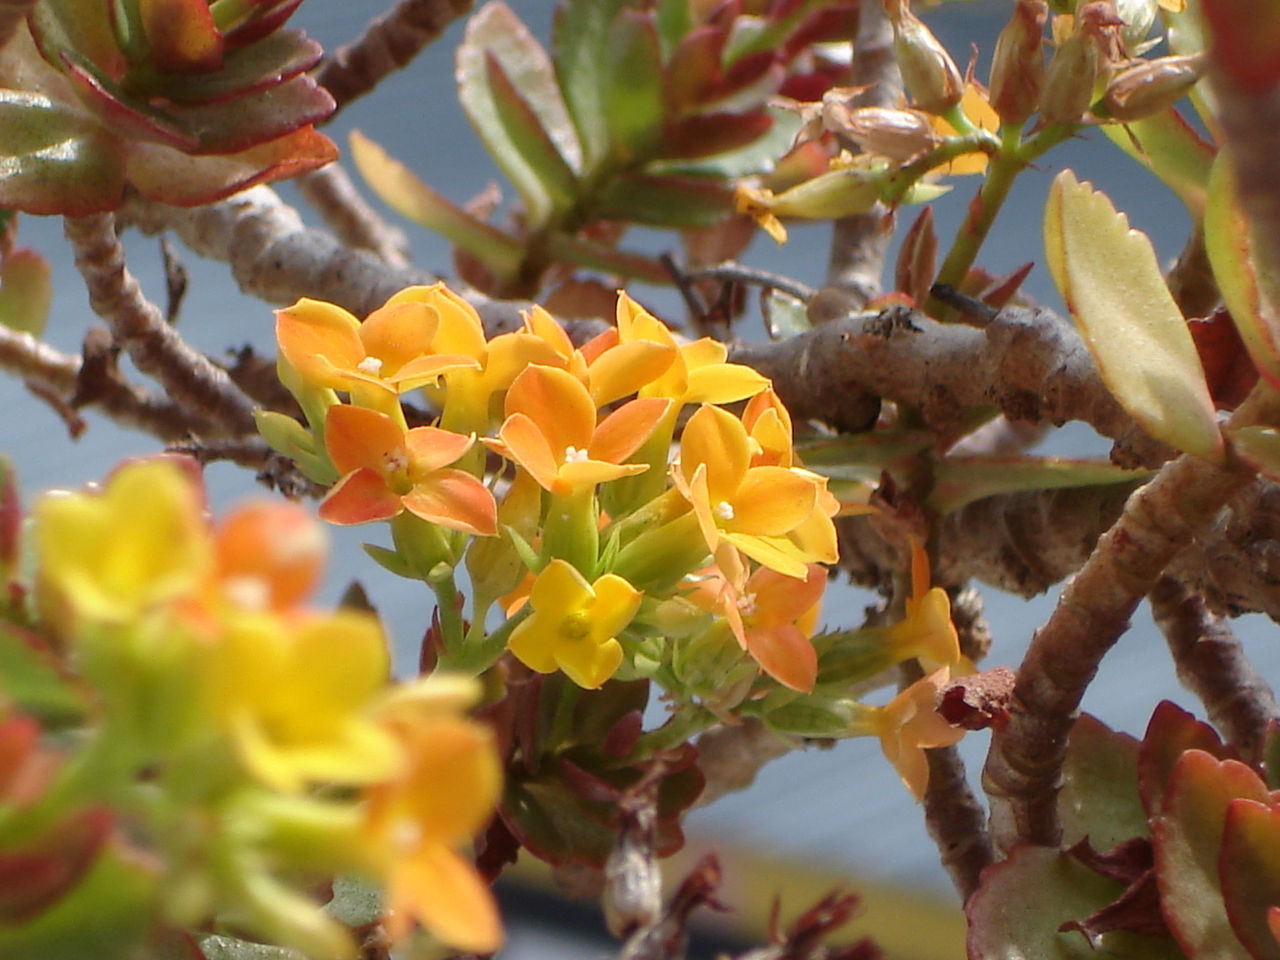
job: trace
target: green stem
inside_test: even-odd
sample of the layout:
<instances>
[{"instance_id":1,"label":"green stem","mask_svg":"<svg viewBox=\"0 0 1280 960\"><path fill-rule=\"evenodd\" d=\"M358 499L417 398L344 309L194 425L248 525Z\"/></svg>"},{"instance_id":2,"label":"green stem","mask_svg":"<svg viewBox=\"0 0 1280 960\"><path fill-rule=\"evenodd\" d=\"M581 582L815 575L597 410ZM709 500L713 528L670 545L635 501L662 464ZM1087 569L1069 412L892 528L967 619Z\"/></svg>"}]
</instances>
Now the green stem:
<instances>
[{"instance_id":1,"label":"green stem","mask_svg":"<svg viewBox=\"0 0 1280 960\"><path fill-rule=\"evenodd\" d=\"M463 648L465 630L453 568L447 564L439 563L428 574L428 582L437 599L437 607L444 649L446 653Z\"/></svg>"},{"instance_id":2,"label":"green stem","mask_svg":"<svg viewBox=\"0 0 1280 960\"><path fill-rule=\"evenodd\" d=\"M718 720L715 714L703 707L690 703L680 705L664 725L640 735L624 762L630 764L647 759L655 753L676 748L691 738L713 726Z\"/></svg>"},{"instance_id":3,"label":"green stem","mask_svg":"<svg viewBox=\"0 0 1280 960\"><path fill-rule=\"evenodd\" d=\"M1018 127L1004 129L1000 150L993 158L983 185L968 212L936 277L935 282L960 288L1004 203L1017 176L1025 167L1049 149L1072 135L1076 125L1061 124L1048 127L1023 142ZM927 307L927 313L946 320L955 311L932 298Z\"/></svg>"},{"instance_id":4,"label":"green stem","mask_svg":"<svg viewBox=\"0 0 1280 960\"><path fill-rule=\"evenodd\" d=\"M476 677L492 666L505 650L510 636L516 627L528 614L530 607L526 606L491 633L476 639L474 624L466 642L454 649L448 649L437 659L436 672L456 672Z\"/></svg>"}]
</instances>

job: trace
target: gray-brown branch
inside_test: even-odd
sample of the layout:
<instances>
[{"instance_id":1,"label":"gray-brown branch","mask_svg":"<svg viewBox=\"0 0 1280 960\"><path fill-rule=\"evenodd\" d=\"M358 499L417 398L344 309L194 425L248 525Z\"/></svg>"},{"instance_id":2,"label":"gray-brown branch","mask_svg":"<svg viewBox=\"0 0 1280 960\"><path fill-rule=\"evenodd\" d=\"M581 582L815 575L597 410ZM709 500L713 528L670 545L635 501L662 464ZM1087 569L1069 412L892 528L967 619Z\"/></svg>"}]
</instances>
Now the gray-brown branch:
<instances>
[{"instance_id":1,"label":"gray-brown branch","mask_svg":"<svg viewBox=\"0 0 1280 960\"><path fill-rule=\"evenodd\" d=\"M115 231L114 218L110 213L64 218L64 231L73 248L76 264L85 282L93 310L105 321L117 345L128 352L138 370L159 382L172 400L196 416L208 418L210 436L234 436L255 433L251 402L220 368L186 344L157 307L145 298L137 281L126 268L124 251Z\"/></svg>"},{"instance_id":2,"label":"gray-brown branch","mask_svg":"<svg viewBox=\"0 0 1280 960\"><path fill-rule=\"evenodd\" d=\"M778 343L737 345L729 359L750 365L773 379L776 390L795 418L820 420L842 431L865 430L875 402L881 397L918 409L928 426L943 432L955 429L968 409L994 405L1011 420L1047 420L1059 425L1071 419L1082 420L1115 441L1111 458L1123 466L1155 466L1168 459L1169 450L1145 434L1108 392L1084 343L1071 323L1047 310L1005 309L984 329L935 322L919 312L895 305L877 314L855 314Z\"/></svg>"},{"instance_id":3,"label":"gray-brown branch","mask_svg":"<svg viewBox=\"0 0 1280 960\"><path fill-rule=\"evenodd\" d=\"M1055 805L1067 738L1080 701L1103 656L1126 629L1137 603L1152 590L1173 557L1212 524L1222 508L1253 479L1253 471L1230 458L1222 466L1186 454L1165 465L1153 480L1133 493L1117 523L1103 536L1087 562L1065 588L1049 621L1036 632L1017 674L1014 703L1008 724L995 732L982 779L990 802L993 840L1000 851L1020 841L1055 847L1062 836ZM1280 420L1280 397L1262 385L1232 414L1232 426Z\"/></svg>"},{"instance_id":4,"label":"gray-brown branch","mask_svg":"<svg viewBox=\"0 0 1280 960\"><path fill-rule=\"evenodd\" d=\"M1271 720L1280 720L1280 712L1273 691L1254 668L1227 622L1206 609L1203 599L1171 577L1163 577L1149 596L1154 618L1166 637L1181 684L1202 700L1211 721L1228 741L1237 747L1245 760L1258 762L1266 729Z\"/></svg>"},{"instance_id":5,"label":"gray-brown branch","mask_svg":"<svg viewBox=\"0 0 1280 960\"><path fill-rule=\"evenodd\" d=\"M383 78L407 66L422 49L440 36L449 25L473 6L474 0L402 0L391 12L370 22L364 34L355 41L340 48L317 68L316 79L334 98L337 105L335 114L356 99L372 91Z\"/></svg>"},{"instance_id":6,"label":"gray-brown branch","mask_svg":"<svg viewBox=\"0 0 1280 960\"><path fill-rule=\"evenodd\" d=\"M391 267L404 268L410 264L408 238L403 230L388 223L363 199L340 164L332 163L327 166L300 176L295 181L301 195L321 216L339 240L351 247L372 252Z\"/></svg>"}]
</instances>

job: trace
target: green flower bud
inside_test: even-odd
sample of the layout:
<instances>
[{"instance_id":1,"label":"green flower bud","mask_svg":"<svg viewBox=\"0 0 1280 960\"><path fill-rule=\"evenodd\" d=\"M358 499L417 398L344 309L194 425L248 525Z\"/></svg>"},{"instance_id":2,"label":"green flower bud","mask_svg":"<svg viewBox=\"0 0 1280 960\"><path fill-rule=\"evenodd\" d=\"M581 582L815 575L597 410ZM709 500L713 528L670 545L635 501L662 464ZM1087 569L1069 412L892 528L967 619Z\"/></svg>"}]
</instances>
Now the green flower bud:
<instances>
[{"instance_id":1,"label":"green flower bud","mask_svg":"<svg viewBox=\"0 0 1280 960\"><path fill-rule=\"evenodd\" d=\"M1039 102L1045 81L1045 66L1042 45L1043 31L1048 15L1047 5L1041 0L1018 0L1011 18L997 39L990 76L990 103L1004 123L1021 124L1034 112Z\"/></svg>"},{"instance_id":2,"label":"green flower bud","mask_svg":"<svg viewBox=\"0 0 1280 960\"><path fill-rule=\"evenodd\" d=\"M1043 124L1078 122L1083 118L1094 98L1094 86L1100 71L1100 55L1095 40L1081 32L1075 32L1060 45L1050 62L1039 104Z\"/></svg>"}]
</instances>

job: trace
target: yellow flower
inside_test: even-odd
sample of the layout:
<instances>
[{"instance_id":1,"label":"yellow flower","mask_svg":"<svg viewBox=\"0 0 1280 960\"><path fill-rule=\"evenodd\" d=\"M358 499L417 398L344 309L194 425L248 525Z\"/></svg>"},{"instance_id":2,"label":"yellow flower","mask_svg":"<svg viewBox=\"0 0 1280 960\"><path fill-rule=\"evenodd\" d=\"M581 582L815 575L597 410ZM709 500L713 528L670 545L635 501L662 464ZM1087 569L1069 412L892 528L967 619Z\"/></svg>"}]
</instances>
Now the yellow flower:
<instances>
[{"instance_id":1,"label":"yellow flower","mask_svg":"<svg viewBox=\"0 0 1280 960\"><path fill-rule=\"evenodd\" d=\"M951 619L949 597L941 587L930 587L930 574L928 557L920 543L912 537L911 541L912 557L912 595L906 602L906 616L902 621L886 628L886 641L898 662L916 657L927 672L942 666L956 668L957 677L973 672L972 664L961 656L957 632Z\"/></svg>"},{"instance_id":2,"label":"yellow flower","mask_svg":"<svg viewBox=\"0 0 1280 960\"><path fill-rule=\"evenodd\" d=\"M590 689L598 688L616 671L622 660L623 651L615 635L628 625L638 610L643 595L624 579L614 574L605 574L591 584L569 563L555 558L536 578L530 594L531 615L516 627L509 642L509 650L528 667L541 673L550 673L559 668L579 686Z\"/></svg>"},{"instance_id":3,"label":"yellow flower","mask_svg":"<svg viewBox=\"0 0 1280 960\"><path fill-rule=\"evenodd\" d=\"M388 680L389 662L385 639L375 617L360 612L341 610L332 614L282 617L262 612L235 612L226 616L212 649L208 680L215 711L243 765L259 780L281 791L296 792L316 782L364 783L385 778L393 773L401 760L393 738L371 717L370 706Z\"/></svg>"},{"instance_id":4,"label":"yellow flower","mask_svg":"<svg viewBox=\"0 0 1280 960\"><path fill-rule=\"evenodd\" d=\"M492 732L460 714L475 692L447 678L435 677L412 686L406 695L394 698L383 712L405 758L399 773L386 781L366 788L364 832L372 852L386 876L388 916L385 928L393 941L403 940L416 920L446 945L460 952L490 954L503 943L500 921L491 893L473 866L456 851L481 830L492 814L501 792L501 769Z\"/></svg>"},{"instance_id":5,"label":"yellow flower","mask_svg":"<svg viewBox=\"0 0 1280 960\"><path fill-rule=\"evenodd\" d=\"M38 587L41 610L56 628L67 629L80 620L122 626L194 592L208 578L213 564L212 539L203 515L203 499L197 482L176 458L157 458L126 463L114 472L100 491L76 493L54 492L41 499L35 507L35 543L39 558Z\"/></svg>"},{"instance_id":6,"label":"yellow flower","mask_svg":"<svg viewBox=\"0 0 1280 960\"><path fill-rule=\"evenodd\" d=\"M362 323L346 310L330 303L303 298L291 307L277 311L277 337L281 354L304 381L313 385L349 392L357 402L395 414L398 394L433 381L445 371L478 367L477 359L461 353L446 354L432 348L441 319L431 287L411 287L397 293Z\"/></svg>"},{"instance_id":7,"label":"yellow flower","mask_svg":"<svg viewBox=\"0 0 1280 960\"><path fill-rule=\"evenodd\" d=\"M781 573L802 580L808 576L807 563L834 560L835 529L827 512L831 507L823 479L803 470L770 465L751 466L752 446L745 427L735 416L717 406L705 405L689 419L682 436L679 461L671 472L677 488L693 507L706 544L724 571L741 565L721 553L722 543ZM817 517L820 528L830 527L830 537L807 529ZM799 542L791 536L799 532L805 535Z\"/></svg>"}]
</instances>

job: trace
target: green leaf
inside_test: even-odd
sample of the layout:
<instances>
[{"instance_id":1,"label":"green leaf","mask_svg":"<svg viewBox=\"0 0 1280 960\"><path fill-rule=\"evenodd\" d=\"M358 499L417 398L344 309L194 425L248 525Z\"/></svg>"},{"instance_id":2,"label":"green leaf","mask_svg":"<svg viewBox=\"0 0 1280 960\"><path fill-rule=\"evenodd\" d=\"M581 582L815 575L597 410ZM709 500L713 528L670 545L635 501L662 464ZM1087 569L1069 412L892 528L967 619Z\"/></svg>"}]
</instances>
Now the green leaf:
<instances>
[{"instance_id":1,"label":"green leaf","mask_svg":"<svg viewBox=\"0 0 1280 960\"><path fill-rule=\"evenodd\" d=\"M651 257L625 251L575 235L557 232L546 235L546 251L553 259L630 279L635 279L654 284L666 285L671 282L670 274Z\"/></svg>"},{"instance_id":2,"label":"green leaf","mask_svg":"<svg viewBox=\"0 0 1280 960\"><path fill-rule=\"evenodd\" d=\"M1130 838L1149 836L1147 820L1138 789L1137 771L1138 741L1130 735L1115 732L1094 717L1084 713L1076 721L1071 730L1066 758L1063 767L1062 787L1058 796L1058 809L1063 828L1063 847L1070 847L1086 837L1097 851L1105 851Z\"/></svg>"},{"instance_id":3,"label":"green leaf","mask_svg":"<svg viewBox=\"0 0 1280 960\"><path fill-rule=\"evenodd\" d=\"M785 340L812 329L812 324L808 316L805 303L793 296L771 288L761 300L763 317L768 335L771 340Z\"/></svg>"},{"instance_id":4,"label":"green leaf","mask_svg":"<svg viewBox=\"0 0 1280 960\"><path fill-rule=\"evenodd\" d=\"M457 52L457 78L459 97L465 113L494 160L524 198L530 223L535 227L545 222L554 205L537 171L522 153L522 144L507 127L498 104L499 93L491 85L487 59L494 56L515 89L519 90L538 122L571 169L581 169L582 157L576 131L561 96L549 57L522 22L504 3L494 0L479 10L468 23L464 39Z\"/></svg>"},{"instance_id":5,"label":"green leaf","mask_svg":"<svg viewBox=\"0 0 1280 960\"><path fill-rule=\"evenodd\" d=\"M517 273L523 258L523 249L515 239L450 202L418 178L402 164L389 156L383 148L357 131L351 131L350 144L353 160L366 181L385 203L407 218L439 233L481 261L488 270L500 278L509 279Z\"/></svg>"},{"instance_id":6,"label":"green leaf","mask_svg":"<svg viewBox=\"0 0 1280 960\"><path fill-rule=\"evenodd\" d=\"M931 447L935 439L932 434L924 431L873 432L826 437L818 440L801 440L796 445L796 451L801 456L806 467L834 479L877 482L882 472L905 458L916 456Z\"/></svg>"},{"instance_id":7,"label":"green leaf","mask_svg":"<svg viewBox=\"0 0 1280 960\"><path fill-rule=\"evenodd\" d=\"M407 560L403 558L399 552L375 544L363 543L361 548L376 562L385 569L398 576L408 579L416 580L421 579Z\"/></svg>"},{"instance_id":8,"label":"green leaf","mask_svg":"<svg viewBox=\"0 0 1280 960\"><path fill-rule=\"evenodd\" d=\"M1065 922L1082 919L1113 902L1123 890L1122 884L1097 874L1068 855L1052 848L1018 845L1007 859L983 871L980 887L964 907L969 922L968 955L976 960L1095 960L1184 960L1171 940L1123 931L1113 931L1100 935L1096 951L1079 931L1058 932Z\"/></svg>"},{"instance_id":9,"label":"green leaf","mask_svg":"<svg viewBox=\"0 0 1280 960\"><path fill-rule=\"evenodd\" d=\"M37 636L8 625L0 625L0 700L13 703L21 712L31 715L47 727L59 727L72 723L84 715L86 704L83 694L61 670L54 655Z\"/></svg>"},{"instance_id":10,"label":"green leaf","mask_svg":"<svg viewBox=\"0 0 1280 960\"><path fill-rule=\"evenodd\" d=\"M657 28L664 60L667 60L680 41L694 29L694 20L691 0L658 0L655 6Z\"/></svg>"},{"instance_id":11,"label":"green leaf","mask_svg":"<svg viewBox=\"0 0 1280 960\"><path fill-rule=\"evenodd\" d=\"M300 952L287 948L258 943L254 943L223 935L211 935L200 938L199 946L207 960L306 960Z\"/></svg>"},{"instance_id":12,"label":"green leaf","mask_svg":"<svg viewBox=\"0 0 1280 960\"><path fill-rule=\"evenodd\" d=\"M51 269L44 257L34 250L23 248L8 253L0 264L0 323L16 331L29 333L38 338L43 333L48 317L53 295Z\"/></svg>"},{"instance_id":13,"label":"green leaf","mask_svg":"<svg viewBox=\"0 0 1280 960\"><path fill-rule=\"evenodd\" d=\"M121 143L90 118L39 93L0 89L0 128L5 132L0 147L0 206L35 214L82 215L114 209L120 203L124 187L124 162Z\"/></svg>"},{"instance_id":14,"label":"green leaf","mask_svg":"<svg viewBox=\"0 0 1280 960\"><path fill-rule=\"evenodd\" d=\"M627 6L626 0L566 0L557 7L552 34L552 49L556 74L563 97L577 132L582 154L581 171L588 174L595 170L609 152L609 131L603 97L604 80L611 53L607 39L609 27L618 12Z\"/></svg>"},{"instance_id":15,"label":"green leaf","mask_svg":"<svg viewBox=\"0 0 1280 960\"><path fill-rule=\"evenodd\" d=\"M1176 109L1170 108L1160 113L1125 125L1105 124L1100 129L1121 150L1149 169L1179 197L1195 220L1200 220L1204 216L1209 173L1216 153L1213 145L1200 136Z\"/></svg>"},{"instance_id":16,"label":"green leaf","mask_svg":"<svg viewBox=\"0 0 1280 960\"><path fill-rule=\"evenodd\" d=\"M1208 202L1204 222L1205 246L1215 279L1242 340L1260 374L1274 387L1280 388L1280 291L1280 277L1275 276L1276 268L1260 256L1250 222L1240 204L1229 152L1224 147L1215 162L1209 179Z\"/></svg>"},{"instance_id":17,"label":"green leaf","mask_svg":"<svg viewBox=\"0 0 1280 960\"><path fill-rule=\"evenodd\" d=\"M612 158L622 164L648 159L661 138L666 110L663 91L663 74L657 34L652 18L634 10L624 10L610 24L607 41L611 55L606 64L603 79L604 89L603 104Z\"/></svg>"},{"instance_id":18,"label":"green leaf","mask_svg":"<svg viewBox=\"0 0 1280 960\"><path fill-rule=\"evenodd\" d=\"M766 112L773 120L769 129L746 146L694 160L661 160L647 165L645 169L649 173L734 179L773 171L777 158L788 152L802 122L797 112L770 107Z\"/></svg>"},{"instance_id":19,"label":"green leaf","mask_svg":"<svg viewBox=\"0 0 1280 960\"><path fill-rule=\"evenodd\" d=\"M1153 471L1124 469L1106 461L1052 457L992 456L948 457L935 468L935 485L926 501L928 507L940 515L954 511L969 503L994 495L1028 491L1132 483L1149 477Z\"/></svg>"},{"instance_id":20,"label":"green leaf","mask_svg":"<svg viewBox=\"0 0 1280 960\"><path fill-rule=\"evenodd\" d=\"M338 478L338 474L324 451L319 449L315 436L300 422L280 412L257 409L253 415L260 435L272 449L294 461L308 478L317 484L332 485Z\"/></svg>"},{"instance_id":21,"label":"green leaf","mask_svg":"<svg viewBox=\"0 0 1280 960\"><path fill-rule=\"evenodd\" d=\"M369 925L381 919L385 912L385 900L382 890L378 885L359 877L348 875L340 875L333 880L333 896L323 910L344 925L353 929Z\"/></svg>"},{"instance_id":22,"label":"green leaf","mask_svg":"<svg viewBox=\"0 0 1280 960\"><path fill-rule=\"evenodd\" d=\"M158 879L153 863L128 856L123 850L108 845L81 882L58 902L21 926L0 926L0 956L46 960L135 960L139 943L153 928Z\"/></svg>"},{"instance_id":23,"label":"green leaf","mask_svg":"<svg viewBox=\"0 0 1280 960\"><path fill-rule=\"evenodd\" d=\"M1047 260L1056 283L1111 393L1148 433L1178 449L1212 459L1221 457L1222 441L1203 369L1186 323L1165 284L1149 239L1129 226L1126 216L1116 211L1107 197L1065 170L1053 182L1046 207L1044 232Z\"/></svg>"},{"instance_id":24,"label":"green leaf","mask_svg":"<svg viewBox=\"0 0 1280 960\"><path fill-rule=\"evenodd\" d=\"M499 61L493 54L485 52L486 78L492 93L497 115L525 161L542 182L554 210L559 213L572 205L578 192L577 176L564 159L528 103L514 85Z\"/></svg>"},{"instance_id":25,"label":"green leaf","mask_svg":"<svg viewBox=\"0 0 1280 960\"><path fill-rule=\"evenodd\" d=\"M713 181L667 176L662 177L629 174L615 178L596 195L590 213L593 218L619 220L659 227L706 227L720 222L732 211L732 196L725 185Z\"/></svg>"}]
</instances>

